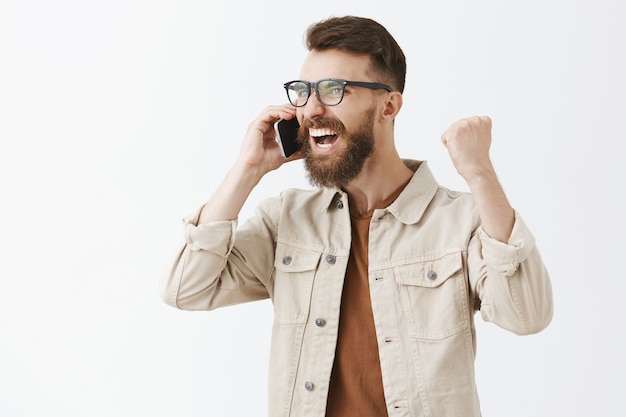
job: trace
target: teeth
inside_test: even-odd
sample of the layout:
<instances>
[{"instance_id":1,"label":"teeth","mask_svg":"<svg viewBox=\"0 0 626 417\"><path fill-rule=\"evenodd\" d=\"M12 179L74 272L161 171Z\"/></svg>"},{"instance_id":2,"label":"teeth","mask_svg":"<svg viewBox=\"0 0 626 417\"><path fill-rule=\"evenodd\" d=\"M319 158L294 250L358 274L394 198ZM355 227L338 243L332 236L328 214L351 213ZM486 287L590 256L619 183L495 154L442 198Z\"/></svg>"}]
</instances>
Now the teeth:
<instances>
[{"instance_id":1,"label":"teeth","mask_svg":"<svg viewBox=\"0 0 626 417\"><path fill-rule=\"evenodd\" d=\"M330 148L332 145L333 144L318 143L317 145L319 148L326 149Z\"/></svg>"},{"instance_id":2,"label":"teeth","mask_svg":"<svg viewBox=\"0 0 626 417\"><path fill-rule=\"evenodd\" d=\"M319 137L324 136L335 135L334 131L328 128L311 128L310 127L309 132L312 137Z\"/></svg>"}]
</instances>

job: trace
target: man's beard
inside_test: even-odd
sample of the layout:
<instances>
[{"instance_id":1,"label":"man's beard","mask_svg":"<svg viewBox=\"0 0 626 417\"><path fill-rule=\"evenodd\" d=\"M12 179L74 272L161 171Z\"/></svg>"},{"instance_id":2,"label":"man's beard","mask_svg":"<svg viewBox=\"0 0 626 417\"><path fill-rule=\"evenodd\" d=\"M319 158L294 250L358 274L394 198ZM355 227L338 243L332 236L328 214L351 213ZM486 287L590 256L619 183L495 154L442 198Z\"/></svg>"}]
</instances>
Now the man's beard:
<instances>
[{"instance_id":1,"label":"man's beard","mask_svg":"<svg viewBox=\"0 0 626 417\"><path fill-rule=\"evenodd\" d=\"M304 162L310 183L315 186L336 187L341 187L346 185L360 173L366 161L373 152L375 145L373 130L373 118L375 109L371 108L364 116L362 124L353 132L347 132L342 122L336 119L318 119L313 122L306 119L298 133L298 139L301 143L304 154ZM347 147L329 155L316 154L312 149L309 140L308 132L310 127L321 128L331 128L346 143Z\"/></svg>"}]
</instances>

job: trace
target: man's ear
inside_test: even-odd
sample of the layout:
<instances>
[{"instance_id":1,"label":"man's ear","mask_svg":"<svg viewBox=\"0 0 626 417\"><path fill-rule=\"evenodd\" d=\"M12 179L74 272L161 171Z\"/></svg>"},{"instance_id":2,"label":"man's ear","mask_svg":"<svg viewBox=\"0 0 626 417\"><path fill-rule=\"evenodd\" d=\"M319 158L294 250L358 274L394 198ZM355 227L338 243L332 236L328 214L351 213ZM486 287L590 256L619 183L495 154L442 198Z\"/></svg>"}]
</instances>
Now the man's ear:
<instances>
[{"instance_id":1,"label":"man's ear","mask_svg":"<svg viewBox=\"0 0 626 417\"><path fill-rule=\"evenodd\" d=\"M395 91L387 94L385 99L383 112L381 113L382 118L389 120L393 120L399 112L402 106L403 102L403 95L399 92Z\"/></svg>"}]
</instances>

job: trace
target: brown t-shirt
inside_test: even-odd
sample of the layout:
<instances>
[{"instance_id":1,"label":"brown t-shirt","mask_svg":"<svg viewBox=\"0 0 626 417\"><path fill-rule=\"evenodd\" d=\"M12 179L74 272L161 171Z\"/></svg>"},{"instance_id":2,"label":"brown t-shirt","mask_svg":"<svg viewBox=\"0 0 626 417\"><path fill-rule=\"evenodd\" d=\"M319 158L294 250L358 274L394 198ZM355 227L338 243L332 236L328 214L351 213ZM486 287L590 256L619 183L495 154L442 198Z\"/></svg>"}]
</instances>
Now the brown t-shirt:
<instances>
[{"instance_id":1,"label":"brown t-shirt","mask_svg":"<svg viewBox=\"0 0 626 417\"><path fill-rule=\"evenodd\" d=\"M374 209L358 217L351 209L352 233L352 245L344 283L341 303L339 329L335 358L331 378L327 406L326 417L343 417L348 416L371 417L383 417L388 415L384 396L377 341L368 283L368 255L369 227ZM388 198L375 208L385 208L394 201L406 185L405 183Z\"/></svg>"}]
</instances>

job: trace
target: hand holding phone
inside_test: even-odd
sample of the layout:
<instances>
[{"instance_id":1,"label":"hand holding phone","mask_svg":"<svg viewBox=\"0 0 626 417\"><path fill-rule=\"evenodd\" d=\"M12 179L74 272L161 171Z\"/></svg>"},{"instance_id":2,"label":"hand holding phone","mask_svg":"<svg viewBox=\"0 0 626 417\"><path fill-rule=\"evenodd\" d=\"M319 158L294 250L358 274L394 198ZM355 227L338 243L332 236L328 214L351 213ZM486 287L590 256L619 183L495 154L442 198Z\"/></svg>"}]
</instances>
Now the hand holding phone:
<instances>
[{"instance_id":1,"label":"hand holding phone","mask_svg":"<svg viewBox=\"0 0 626 417\"><path fill-rule=\"evenodd\" d=\"M276 136L276 140L281 150L281 153L284 158L288 158L297 152L301 148L301 144L297 140L298 130L300 126L296 117L289 120L282 119L274 124Z\"/></svg>"}]
</instances>

